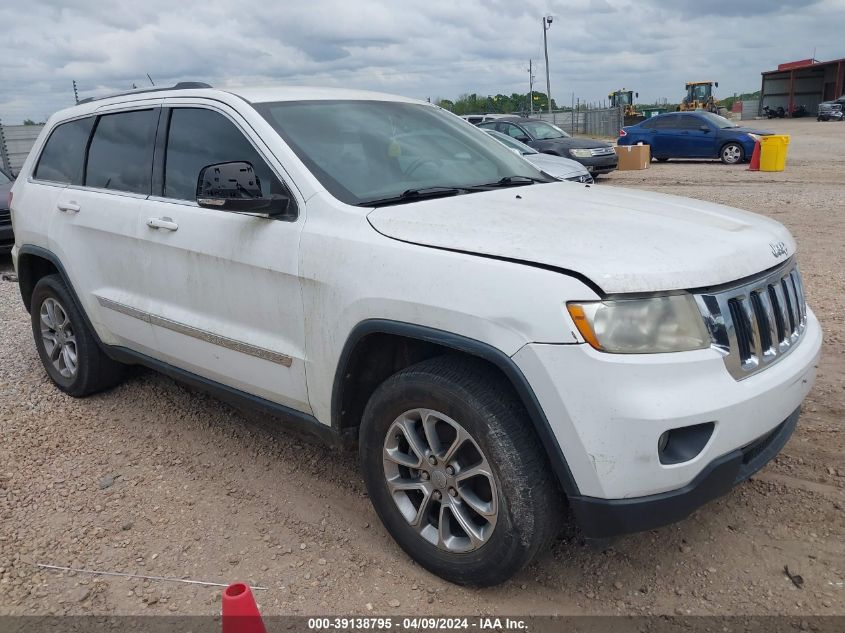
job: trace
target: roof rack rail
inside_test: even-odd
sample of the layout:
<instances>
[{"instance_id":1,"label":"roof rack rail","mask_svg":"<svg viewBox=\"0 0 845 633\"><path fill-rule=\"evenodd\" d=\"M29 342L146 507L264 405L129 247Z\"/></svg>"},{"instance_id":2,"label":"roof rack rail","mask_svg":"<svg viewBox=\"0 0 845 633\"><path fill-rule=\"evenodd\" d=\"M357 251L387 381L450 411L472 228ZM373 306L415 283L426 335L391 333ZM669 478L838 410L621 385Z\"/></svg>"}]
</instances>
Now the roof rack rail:
<instances>
[{"instance_id":1,"label":"roof rack rail","mask_svg":"<svg viewBox=\"0 0 845 633\"><path fill-rule=\"evenodd\" d=\"M105 99L114 97L154 92L162 91L213 88L210 84L202 82L187 82L179 82L173 86L159 87L154 87L138 89L96 97L89 97L79 100L77 104L83 104Z\"/></svg>"}]
</instances>

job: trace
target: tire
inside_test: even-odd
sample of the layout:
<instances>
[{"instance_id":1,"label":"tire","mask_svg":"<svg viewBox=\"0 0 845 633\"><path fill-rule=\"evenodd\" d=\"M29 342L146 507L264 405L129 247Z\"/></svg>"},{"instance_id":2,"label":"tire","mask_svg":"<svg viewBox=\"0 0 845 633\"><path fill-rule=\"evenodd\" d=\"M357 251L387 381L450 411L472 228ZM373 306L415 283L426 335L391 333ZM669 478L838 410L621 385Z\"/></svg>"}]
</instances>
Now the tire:
<instances>
[{"instance_id":1,"label":"tire","mask_svg":"<svg viewBox=\"0 0 845 633\"><path fill-rule=\"evenodd\" d=\"M34 287L31 303L31 322L36 348L49 377L60 390L74 397L83 397L116 385L122 379L124 366L106 356L99 346L66 286L58 274L42 277Z\"/></svg>"},{"instance_id":2,"label":"tire","mask_svg":"<svg viewBox=\"0 0 845 633\"><path fill-rule=\"evenodd\" d=\"M659 162L668 162L670 158L666 157L655 157L655 161L656 160Z\"/></svg>"},{"instance_id":3,"label":"tire","mask_svg":"<svg viewBox=\"0 0 845 633\"><path fill-rule=\"evenodd\" d=\"M365 484L375 509L385 527L402 549L423 567L446 580L462 585L493 586L510 578L549 545L559 529L563 499L526 411L507 380L480 360L442 355L410 367L390 377L376 389L365 409L359 435L359 457ZM397 477L418 487L414 490L391 490L388 478L395 482ZM473 530L461 529L460 517L472 520ZM429 462L454 450L448 461ZM423 419L429 427L430 443L423 431ZM486 510L487 516L469 510L470 506ZM415 438L417 450L412 449L408 438ZM462 479L462 473L484 473ZM426 517L420 510L426 504L430 512Z\"/></svg>"},{"instance_id":4,"label":"tire","mask_svg":"<svg viewBox=\"0 0 845 633\"><path fill-rule=\"evenodd\" d=\"M745 158L744 151L742 147L739 143L731 142L724 145L721 149L719 154L721 161L725 164L733 165L742 163Z\"/></svg>"}]
</instances>

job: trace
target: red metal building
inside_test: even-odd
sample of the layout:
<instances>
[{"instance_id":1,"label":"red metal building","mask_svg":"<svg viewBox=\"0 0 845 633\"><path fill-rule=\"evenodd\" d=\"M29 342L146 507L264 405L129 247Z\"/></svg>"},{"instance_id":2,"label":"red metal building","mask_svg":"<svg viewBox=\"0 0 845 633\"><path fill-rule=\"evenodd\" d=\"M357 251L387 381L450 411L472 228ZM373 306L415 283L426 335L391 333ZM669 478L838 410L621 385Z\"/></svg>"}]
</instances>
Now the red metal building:
<instances>
[{"instance_id":1,"label":"red metal building","mask_svg":"<svg viewBox=\"0 0 845 633\"><path fill-rule=\"evenodd\" d=\"M815 112L819 103L837 98L845 93L845 58L823 62L808 59L780 64L777 70L762 72L760 109L767 105L771 108L784 107L789 113L795 106L804 105L811 114Z\"/></svg>"}]
</instances>

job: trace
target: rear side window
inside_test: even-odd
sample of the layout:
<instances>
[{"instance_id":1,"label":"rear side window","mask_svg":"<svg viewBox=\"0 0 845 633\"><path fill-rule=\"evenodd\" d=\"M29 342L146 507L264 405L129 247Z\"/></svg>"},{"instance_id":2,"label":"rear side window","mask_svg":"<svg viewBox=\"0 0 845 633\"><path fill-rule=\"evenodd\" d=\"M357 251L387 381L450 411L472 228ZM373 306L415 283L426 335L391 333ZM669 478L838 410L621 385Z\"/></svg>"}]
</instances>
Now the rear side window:
<instances>
[{"instance_id":1,"label":"rear side window","mask_svg":"<svg viewBox=\"0 0 845 633\"><path fill-rule=\"evenodd\" d=\"M265 193L289 194L264 160L243 134L234 124L221 114L210 110L197 108L173 108L171 116L165 162L164 196L168 198L195 201L198 177L202 168L213 164L237 161L245 161L251 163Z\"/></svg>"},{"instance_id":2,"label":"rear side window","mask_svg":"<svg viewBox=\"0 0 845 633\"><path fill-rule=\"evenodd\" d=\"M671 129L677 127L679 117L676 115L672 115L668 116L659 117L655 122L654 127L656 129Z\"/></svg>"},{"instance_id":3,"label":"rear side window","mask_svg":"<svg viewBox=\"0 0 845 633\"><path fill-rule=\"evenodd\" d=\"M54 129L47 141L39 159L34 175L36 179L69 184L81 184L82 180L85 151L94 120L94 116L65 123L58 126Z\"/></svg>"},{"instance_id":4,"label":"rear side window","mask_svg":"<svg viewBox=\"0 0 845 633\"><path fill-rule=\"evenodd\" d=\"M151 183L152 157L159 110L150 109L105 115L101 116L96 126L89 150L84 185L91 187L143 194L149 194Z\"/></svg>"}]
</instances>

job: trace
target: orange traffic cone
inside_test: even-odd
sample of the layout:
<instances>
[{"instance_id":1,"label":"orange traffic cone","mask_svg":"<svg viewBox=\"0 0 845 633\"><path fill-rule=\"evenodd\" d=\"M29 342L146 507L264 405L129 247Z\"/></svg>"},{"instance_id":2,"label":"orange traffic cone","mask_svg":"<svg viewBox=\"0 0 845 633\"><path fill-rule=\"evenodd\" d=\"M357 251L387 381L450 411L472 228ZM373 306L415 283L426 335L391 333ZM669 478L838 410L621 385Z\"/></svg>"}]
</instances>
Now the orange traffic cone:
<instances>
[{"instance_id":1,"label":"orange traffic cone","mask_svg":"<svg viewBox=\"0 0 845 633\"><path fill-rule=\"evenodd\" d=\"M222 601L222 633L267 633L256 603L249 586L242 583L229 585L224 591Z\"/></svg>"},{"instance_id":2,"label":"orange traffic cone","mask_svg":"<svg viewBox=\"0 0 845 633\"><path fill-rule=\"evenodd\" d=\"M759 141L756 141L748 169L750 171L760 171L760 156L761 146Z\"/></svg>"}]
</instances>

